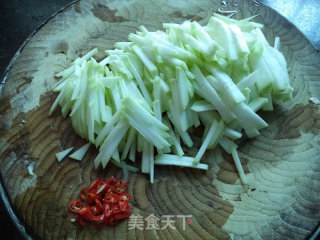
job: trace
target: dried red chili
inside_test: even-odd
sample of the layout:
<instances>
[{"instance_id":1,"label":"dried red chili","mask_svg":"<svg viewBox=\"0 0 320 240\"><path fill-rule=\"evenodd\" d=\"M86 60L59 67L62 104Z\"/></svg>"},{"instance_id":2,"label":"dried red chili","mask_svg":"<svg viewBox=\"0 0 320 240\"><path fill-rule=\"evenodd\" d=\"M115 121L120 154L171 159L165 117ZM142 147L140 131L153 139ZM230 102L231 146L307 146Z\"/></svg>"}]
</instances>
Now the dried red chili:
<instances>
[{"instance_id":1,"label":"dried red chili","mask_svg":"<svg viewBox=\"0 0 320 240\"><path fill-rule=\"evenodd\" d=\"M78 222L80 226L85 226L88 221L96 225L100 225L104 224L114 226L119 220L130 217L131 206L129 205L130 195L124 192L127 190L128 184L122 183L121 179L116 179L112 176L106 181L99 178L95 179L89 188L85 188L81 189L80 194L80 200L76 200L72 201L69 205L69 211L77 214L73 220ZM85 204L83 206L82 200Z\"/></svg>"}]
</instances>

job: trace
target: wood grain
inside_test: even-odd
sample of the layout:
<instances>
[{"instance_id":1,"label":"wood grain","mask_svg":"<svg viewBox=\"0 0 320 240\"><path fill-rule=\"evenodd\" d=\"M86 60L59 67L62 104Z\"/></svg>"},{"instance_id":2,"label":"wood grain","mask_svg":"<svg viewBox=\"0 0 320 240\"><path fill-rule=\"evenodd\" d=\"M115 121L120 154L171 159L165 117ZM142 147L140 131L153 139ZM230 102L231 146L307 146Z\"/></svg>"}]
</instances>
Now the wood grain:
<instances>
[{"instance_id":1,"label":"wood grain","mask_svg":"<svg viewBox=\"0 0 320 240\"><path fill-rule=\"evenodd\" d=\"M94 170L93 160L98 151L93 147L81 162L69 159L58 163L54 157L57 152L72 146L79 147L86 142L76 135L69 119L64 119L58 111L49 119L48 112L56 96L50 90L56 81L52 75L68 66L73 59L97 46L102 59L104 50L112 48L115 42L126 40L128 34L137 30L140 25L145 25L150 30L161 29L162 22L181 22L187 19L197 20L204 25L220 5L220 1L148 1L144 0L126 1L115 0L107 1L83 0L72 5L54 17L32 37L15 60L7 75L0 102L0 173L14 210L32 233L42 239L242 239L304 239L320 221L320 139L319 135L320 123L319 107L308 102L309 97L320 97L320 56L309 42L296 28L275 12L263 6L258 6L251 1L239 0L237 7L230 4L227 9L239 11L234 17L238 19L258 14L256 21L265 24L264 32L269 42L273 43L274 36L281 36L281 50L287 59L291 82L295 89L293 101L277 106L273 113L260 113L270 126L262 131L260 136L252 140L244 139L239 142L239 153L249 181L248 187L241 184L232 159L218 149L206 153L204 161L209 164L210 170L206 172L172 167L156 167L155 184L150 184L147 176L140 174L129 174L126 179L129 184L129 192L132 196L133 214L146 217L153 213L160 218L165 215L192 215L192 223L183 228L182 222L175 218L175 230L168 228L157 230L128 230L128 219L113 228L107 227L100 229L90 226L81 229L69 221L72 216L67 210L67 202L78 197L79 189L87 185L96 177L123 176L122 171L111 164L104 170ZM36 161L35 176L28 175L27 166Z\"/></svg>"}]
</instances>

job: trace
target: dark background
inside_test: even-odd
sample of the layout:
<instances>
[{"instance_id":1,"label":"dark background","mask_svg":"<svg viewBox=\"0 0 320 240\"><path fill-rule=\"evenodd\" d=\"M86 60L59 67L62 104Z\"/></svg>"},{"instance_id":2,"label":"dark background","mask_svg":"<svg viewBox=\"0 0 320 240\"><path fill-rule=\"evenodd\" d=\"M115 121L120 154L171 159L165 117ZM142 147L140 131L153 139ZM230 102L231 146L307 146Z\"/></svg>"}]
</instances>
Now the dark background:
<instances>
[{"instance_id":1,"label":"dark background","mask_svg":"<svg viewBox=\"0 0 320 240\"><path fill-rule=\"evenodd\" d=\"M55 13L73 0L0 0L0 76L2 75L6 67L15 53L28 36L42 24L46 20ZM320 22L319 18L320 10L320 0L292 0L288 1L284 0L259 0L278 11L298 27L311 41L319 50L320 46ZM1 200L0 201L0 239L18 240L23 239L10 218ZM231 0L234 2L237 0Z\"/></svg>"},{"instance_id":2,"label":"dark background","mask_svg":"<svg viewBox=\"0 0 320 240\"><path fill-rule=\"evenodd\" d=\"M30 34L46 20L55 13L73 0L0 0L0 76L2 74L11 59L20 46Z\"/></svg>"}]
</instances>

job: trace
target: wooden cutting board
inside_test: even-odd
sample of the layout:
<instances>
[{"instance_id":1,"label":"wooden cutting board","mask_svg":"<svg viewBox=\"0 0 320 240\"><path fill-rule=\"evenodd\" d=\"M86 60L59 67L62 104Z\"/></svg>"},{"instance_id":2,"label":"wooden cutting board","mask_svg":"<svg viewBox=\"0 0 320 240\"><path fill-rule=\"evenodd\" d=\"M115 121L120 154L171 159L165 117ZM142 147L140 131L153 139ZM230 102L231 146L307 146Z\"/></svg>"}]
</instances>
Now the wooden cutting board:
<instances>
[{"instance_id":1,"label":"wooden cutting board","mask_svg":"<svg viewBox=\"0 0 320 240\"><path fill-rule=\"evenodd\" d=\"M204 162L209 163L210 171L202 171L170 167L157 167L155 173L155 184L150 184L147 176L141 173L124 176L121 170L111 164L104 170L94 170L93 160L98 152L93 146L81 162L70 159L57 163L55 153L72 146L78 148L85 143L73 130L69 119L64 119L58 110L52 117L48 117L48 111L56 96L50 90L56 81L54 74L68 66L74 59L95 47L99 49L101 59L105 49L112 49L115 42L126 40L129 33L135 32L141 24L151 31L160 29L163 22L182 22L189 19L206 24L210 16L220 8L220 1L165 1L129 0L125 1L85 0L75 3L53 17L35 33L12 62L2 90L0 106L0 171L3 184L15 213L33 235L43 239L267 239L305 239L320 221L320 121L319 106L309 102L310 97L320 98L320 57L308 40L290 23L271 9L248 0L230 1L226 10L238 10L233 18L240 19L258 14L255 21L265 24L264 32L269 42L273 43L274 36L281 36L281 49L287 60L291 81L295 91L291 102L277 106L274 112L261 114L271 126L261 131L261 136L251 140L245 139L240 142L239 153L250 185L241 185L232 158L218 149L206 153ZM98 176L106 178L113 175L128 180L133 207L132 214L142 216L144 221L151 213L163 220L164 216L173 215L175 229L168 227L161 229L146 229L146 221L143 229L128 230L128 219L113 227L105 227L98 229L92 226L80 228L70 222L72 216L67 209L68 202L78 197L79 191ZM34 176L29 174L27 168L31 162L35 162ZM178 215L192 215L185 225Z\"/></svg>"}]
</instances>

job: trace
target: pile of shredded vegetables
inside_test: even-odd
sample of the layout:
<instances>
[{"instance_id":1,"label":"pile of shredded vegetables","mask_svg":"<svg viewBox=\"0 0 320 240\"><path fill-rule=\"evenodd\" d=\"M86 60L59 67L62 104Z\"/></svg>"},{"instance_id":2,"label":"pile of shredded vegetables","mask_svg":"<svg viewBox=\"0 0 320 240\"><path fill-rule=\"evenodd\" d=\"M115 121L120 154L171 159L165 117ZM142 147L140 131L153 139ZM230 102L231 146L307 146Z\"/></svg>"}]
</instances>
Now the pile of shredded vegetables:
<instances>
[{"instance_id":1,"label":"pile of shredded vegetables","mask_svg":"<svg viewBox=\"0 0 320 240\"><path fill-rule=\"evenodd\" d=\"M237 145L234 140L239 139L244 132L249 138L257 137L261 129L269 126L256 112L260 110L272 111L274 103L291 99L293 89L290 84L285 58L279 51L280 40L276 37L274 47L270 46L262 32L263 25L249 21L253 18L244 19L239 21L217 15L213 15L206 26L202 26L198 23L187 21L181 24L163 23L164 31L151 32L142 26L138 32L129 34L129 42L116 42L114 50L106 50L107 57L98 63L93 57L97 52L97 48L75 60L70 67L55 76L62 77L53 91L60 92L50 111L51 115L59 103L61 105L63 117L70 116L75 130L81 137L87 139L99 149L99 153L94 161L95 167L106 167L109 161L120 167L133 171L138 171L135 165L136 152L142 152L141 171L150 175L150 182L154 181L154 165L174 165L208 170L208 165L201 161L206 149L213 149L219 145L233 157L242 182L247 182L237 151ZM185 156L185 147L191 148L194 143L192 132L202 124L204 130L201 145L194 156ZM86 145L74 153L70 157L81 160L90 145ZM56 156L60 160L72 150L68 149Z\"/></svg>"}]
</instances>

